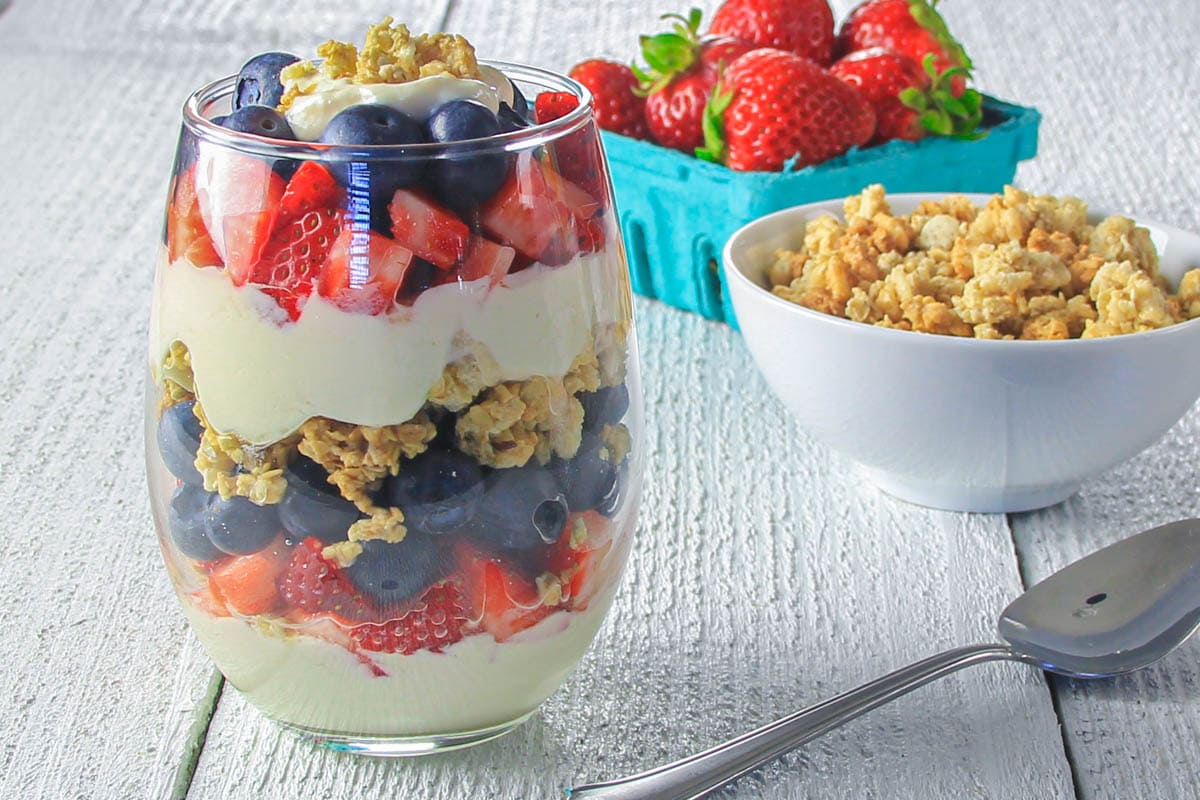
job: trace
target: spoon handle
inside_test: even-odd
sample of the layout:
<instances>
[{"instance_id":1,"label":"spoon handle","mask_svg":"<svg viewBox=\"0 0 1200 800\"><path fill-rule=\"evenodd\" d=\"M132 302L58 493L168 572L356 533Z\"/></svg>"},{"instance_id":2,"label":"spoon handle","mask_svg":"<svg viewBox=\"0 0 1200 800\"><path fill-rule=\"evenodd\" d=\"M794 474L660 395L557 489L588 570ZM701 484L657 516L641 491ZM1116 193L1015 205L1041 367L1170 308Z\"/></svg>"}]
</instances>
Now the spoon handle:
<instances>
[{"instance_id":1,"label":"spoon handle","mask_svg":"<svg viewBox=\"0 0 1200 800\"><path fill-rule=\"evenodd\" d=\"M767 762L873 709L946 675L972 665L999 660L1022 660L1007 646L991 644L953 649L904 667L864 685L785 717L694 756L630 777L570 789L567 793L571 800L692 800L726 784Z\"/></svg>"}]
</instances>

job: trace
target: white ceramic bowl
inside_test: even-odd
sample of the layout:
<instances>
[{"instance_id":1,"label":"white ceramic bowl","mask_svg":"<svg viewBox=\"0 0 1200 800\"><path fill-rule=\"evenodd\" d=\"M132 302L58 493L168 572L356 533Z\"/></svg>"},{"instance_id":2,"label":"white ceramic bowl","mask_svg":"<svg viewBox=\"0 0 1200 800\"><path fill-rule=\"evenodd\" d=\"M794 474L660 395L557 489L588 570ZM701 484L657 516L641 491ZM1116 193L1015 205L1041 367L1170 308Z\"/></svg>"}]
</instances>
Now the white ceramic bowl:
<instances>
[{"instance_id":1,"label":"white ceramic bowl","mask_svg":"<svg viewBox=\"0 0 1200 800\"><path fill-rule=\"evenodd\" d=\"M826 212L842 218L841 199L796 207L758 219L733 234L724 251L727 283L740 327L750 350L774 392L812 436L859 463L884 491L917 504L958 511L1009 512L1044 507L1068 498L1087 479L1150 446L1178 421L1200 394L1200 319L1150 332L1087 340L1047 341L976 340L881 328L830 316L780 299L767 290L766 272L776 247L800 248L806 221ZM1200 264L1200 236L1142 220L1160 253L1160 270L1175 286L1185 271ZM910 213L922 200L942 198L943 194L907 194L887 197L895 214ZM972 195L978 205L990 196Z\"/></svg>"}]
</instances>

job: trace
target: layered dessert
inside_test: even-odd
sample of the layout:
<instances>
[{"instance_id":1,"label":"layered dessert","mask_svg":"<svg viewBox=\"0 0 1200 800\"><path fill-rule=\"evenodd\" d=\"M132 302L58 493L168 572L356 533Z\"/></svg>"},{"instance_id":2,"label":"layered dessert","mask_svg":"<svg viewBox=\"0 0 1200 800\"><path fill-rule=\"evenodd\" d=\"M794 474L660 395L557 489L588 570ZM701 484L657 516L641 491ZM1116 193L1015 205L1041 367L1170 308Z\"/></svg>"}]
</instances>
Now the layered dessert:
<instances>
[{"instance_id":1,"label":"layered dessert","mask_svg":"<svg viewBox=\"0 0 1200 800\"><path fill-rule=\"evenodd\" d=\"M521 68L533 105L510 76L477 61L469 42L446 34L416 36L390 19L369 28L363 45L326 41L313 61L270 52L249 60L235 79L201 90L189 105L172 184L150 328L150 488L167 563L193 628L225 675L272 719L330 737L444 737L505 727L528 714L560 684L590 644L611 601L629 545L640 478L640 427L628 277L595 128L568 81Z\"/></svg>"}]
</instances>

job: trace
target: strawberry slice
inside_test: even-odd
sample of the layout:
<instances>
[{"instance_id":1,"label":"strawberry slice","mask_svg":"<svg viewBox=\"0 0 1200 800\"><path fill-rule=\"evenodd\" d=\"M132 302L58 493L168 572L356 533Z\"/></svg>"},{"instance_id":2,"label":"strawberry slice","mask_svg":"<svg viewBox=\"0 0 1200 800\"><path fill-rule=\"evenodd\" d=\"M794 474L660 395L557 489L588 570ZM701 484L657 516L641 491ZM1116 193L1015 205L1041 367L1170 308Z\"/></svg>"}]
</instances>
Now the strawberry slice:
<instances>
[{"instance_id":1,"label":"strawberry slice","mask_svg":"<svg viewBox=\"0 0 1200 800\"><path fill-rule=\"evenodd\" d=\"M600 569L613 546L610 521L598 512L589 511L570 516L560 538L551 546L547 561L547 569L560 577L572 609L583 609L603 584L603 574ZM577 530L581 521L585 535L580 539Z\"/></svg>"},{"instance_id":2,"label":"strawberry slice","mask_svg":"<svg viewBox=\"0 0 1200 800\"><path fill-rule=\"evenodd\" d=\"M560 138L549 147L554 161L561 173L569 180L586 188L587 192L596 197L603 196L603 159L600 148L600 138L594 124L589 124L579 130ZM562 92L544 92L535 99L535 118L539 124L563 117L578 106L580 100L574 94Z\"/></svg>"},{"instance_id":3,"label":"strawberry slice","mask_svg":"<svg viewBox=\"0 0 1200 800\"><path fill-rule=\"evenodd\" d=\"M223 265L205 226L196 197L194 166L176 176L174 195L168 208L167 229L168 255L172 262L184 256L191 264L199 267Z\"/></svg>"},{"instance_id":4,"label":"strawberry slice","mask_svg":"<svg viewBox=\"0 0 1200 800\"><path fill-rule=\"evenodd\" d=\"M275 608L280 598L275 583L289 562L281 555L283 549L278 541L274 545L253 554L234 557L219 563L209 575L209 585L212 595L234 613L245 616L252 616L267 613Z\"/></svg>"},{"instance_id":5,"label":"strawberry slice","mask_svg":"<svg viewBox=\"0 0 1200 800\"><path fill-rule=\"evenodd\" d=\"M322 555L323 543L314 538L310 537L296 545L285 568L278 577L277 584L279 596L294 609L311 614L332 615L344 620L356 620L369 618L371 611L369 603L355 588L342 569Z\"/></svg>"},{"instance_id":6,"label":"strawberry slice","mask_svg":"<svg viewBox=\"0 0 1200 800\"><path fill-rule=\"evenodd\" d=\"M418 256L445 270L453 268L465 255L470 228L447 209L424 196L408 190L396 190L389 208L394 238Z\"/></svg>"},{"instance_id":7,"label":"strawberry slice","mask_svg":"<svg viewBox=\"0 0 1200 800\"><path fill-rule=\"evenodd\" d=\"M377 315L390 309L414 257L413 251L389 238L370 230L360 231L347 228L342 231L332 245L318 281L318 293L345 311Z\"/></svg>"},{"instance_id":8,"label":"strawberry slice","mask_svg":"<svg viewBox=\"0 0 1200 800\"><path fill-rule=\"evenodd\" d=\"M428 588L416 605L399 618L382 623L364 623L350 629L351 640L364 650L409 655L423 649L440 654L448 646L462 639L464 635L463 629L469 622L467 605L457 583L449 581Z\"/></svg>"},{"instance_id":9,"label":"strawberry slice","mask_svg":"<svg viewBox=\"0 0 1200 800\"><path fill-rule=\"evenodd\" d=\"M253 267L260 259L269 239L285 188L284 180L263 160L239 153L217 150L205 150L197 159L195 181L197 199L203 221L212 239L214 249L224 262L233 284L241 286L248 281Z\"/></svg>"},{"instance_id":10,"label":"strawberry slice","mask_svg":"<svg viewBox=\"0 0 1200 800\"><path fill-rule=\"evenodd\" d=\"M288 310L293 319L297 318L303 302L311 292L314 281L343 225L344 211L344 193L328 170L317 162L308 161L301 165L288 183L281 198L273 230L260 258L249 274L248 282L270 288L265 290Z\"/></svg>"},{"instance_id":11,"label":"strawberry slice","mask_svg":"<svg viewBox=\"0 0 1200 800\"><path fill-rule=\"evenodd\" d=\"M577 248L579 252L597 252L602 249L606 239L604 220L605 207L596 194L592 194L547 166L543 166L543 171L548 181L561 198L573 216Z\"/></svg>"},{"instance_id":12,"label":"strawberry slice","mask_svg":"<svg viewBox=\"0 0 1200 800\"><path fill-rule=\"evenodd\" d=\"M463 544L458 550L459 570L464 583L464 594L473 620L500 642L505 641L517 633L534 625L551 614L554 609L543 605L536 585L522 575L510 564L499 556L492 556Z\"/></svg>"},{"instance_id":13,"label":"strawberry slice","mask_svg":"<svg viewBox=\"0 0 1200 800\"><path fill-rule=\"evenodd\" d=\"M572 213L563 201L557 181L548 180L546 170L531 153L525 152L517 157L516 166L506 181L496 193L480 210L480 220L485 231L504 244L510 245L529 258L540 260L555 240L569 238L574 226Z\"/></svg>"},{"instance_id":14,"label":"strawberry slice","mask_svg":"<svg viewBox=\"0 0 1200 800\"><path fill-rule=\"evenodd\" d=\"M457 273L462 281L471 281L490 276L492 286L498 283L508 274L517 253L513 248L499 245L479 235L472 235L469 240L464 260Z\"/></svg>"}]
</instances>

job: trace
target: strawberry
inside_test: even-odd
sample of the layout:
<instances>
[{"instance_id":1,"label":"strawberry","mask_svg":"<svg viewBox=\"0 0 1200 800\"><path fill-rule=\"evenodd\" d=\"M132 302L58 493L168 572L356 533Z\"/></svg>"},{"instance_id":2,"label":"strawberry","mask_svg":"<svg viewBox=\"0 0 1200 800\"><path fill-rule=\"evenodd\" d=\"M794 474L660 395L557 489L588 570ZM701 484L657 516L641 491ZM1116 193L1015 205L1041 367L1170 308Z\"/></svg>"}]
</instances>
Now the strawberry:
<instances>
[{"instance_id":1,"label":"strawberry","mask_svg":"<svg viewBox=\"0 0 1200 800\"><path fill-rule=\"evenodd\" d=\"M976 131L982 119L981 97L974 89L967 89L959 99L954 96L951 82L962 70L954 67L937 76L933 56L926 55L926 69L906 55L884 48L875 47L854 52L837 61L830 69L831 73L857 89L876 111L877 123L874 144L898 138L915 142L929 133L964 138L977 138Z\"/></svg>"},{"instance_id":2,"label":"strawberry","mask_svg":"<svg viewBox=\"0 0 1200 800\"><path fill-rule=\"evenodd\" d=\"M343 310L375 315L389 311L415 255L410 249L387 237L370 230L353 230L346 227L331 245L329 255L320 273L318 292Z\"/></svg>"},{"instance_id":3,"label":"strawberry","mask_svg":"<svg viewBox=\"0 0 1200 800\"><path fill-rule=\"evenodd\" d=\"M952 76L952 91L956 97L962 96L973 65L962 46L952 35L942 17L935 8L937 0L866 0L851 11L843 22L838 38L839 52L846 53L877 46L887 48L905 54L922 65L927 54L934 55L934 65L938 74L953 68L961 68L964 72Z\"/></svg>"},{"instance_id":4,"label":"strawberry","mask_svg":"<svg viewBox=\"0 0 1200 800\"><path fill-rule=\"evenodd\" d=\"M471 281L486 277L490 278L492 286L499 282L508 274L517 253L513 248L499 245L481 236L473 234L468 242L466 254L459 270L459 277L464 281Z\"/></svg>"},{"instance_id":5,"label":"strawberry","mask_svg":"<svg viewBox=\"0 0 1200 800\"><path fill-rule=\"evenodd\" d=\"M584 187L597 198L604 195L604 174L599 139L594 127L590 124L579 130L558 139L553 145L551 150L555 163L560 171L572 181ZM544 92L535 99L535 118L539 124L560 118L579 106L579 98L568 92Z\"/></svg>"},{"instance_id":6,"label":"strawberry","mask_svg":"<svg viewBox=\"0 0 1200 800\"><path fill-rule=\"evenodd\" d=\"M782 50L763 48L743 55L730 66L719 91L715 92L706 112L705 147L696 154L704 159L722 162L736 171L776 171L793 164L798 168L820 163L870 141L875 129L875 114L870 105L858 92L810 60Z\"/></svg>"},{"instance_id":7,"label":"strawberry","mask_svg":"<svg viewBox=\"0 0 1200 800\"><path fill-rule=\"evenodd\" d=\"M611 522L598 512L590 511L570 517L559 539L551 546L546 564L548 570L560 578L567 598L573 608L579 609L586 608L587 603L601 585L599 570L612 547ZM577 530L580 521L583 525L584 537L579 540Z\"/></svg>"},{"instance_id":8,"label":"strawberry","mask_svg":"<svg viewBox=\"0 0 1200 800\"><path fill-rule=\"evenodd\" d=\"M554 178L547 180L547 174L558 175L543 165L530 152L517 155L515 167L497 193L480 208L480 222L485 231L502 243L513 247L522 254L536 260L541 259L555 240L568 236L574 230L574 217L562 199Z\"/></svg>"},{"instance_id":9,"label":"strawberry","mask_svg":"<svg viewBox=\"0 0 1200 800\"><path fill-rule=\"evenodd\" d=\"M195 168L191 167L176 177L173 196L168 206L167 229L168 257L173 261L184 256L192 264L199 267L210 266L224 266L214 247L203 220L197 200L195 185Z\"/></svg>"},{"instance_id":10,"label":"strawberry","mask_svg":"<svg viewBox=\"0 0 1200 800\"><path fill-rule=\"evenodd\" d=\"M305 161L288 182L279 204L273 230L259 260L250 271L247 282L262 286L296 319L304 300L311 292L314 281L343 225L344 211L344 192L327 169L316 161Z\"/></svg>"},{"instance_id":11,"label":"strawberry","mask_svg":"<svg viewBox=\"0 0 1200 800\"><path fill-rule=\"evenodd\" d=\"M352 621L369 618L372 609L366 599L358 592L340 567L322 555L324 544L317 539L310 537L297 544L286 566L277 579L278 595L291 607L310 614L331 615L343 620Z\"/></svg>"},{"instance_id":12,"label":"strawberry","mask_svg":"<svg viewBox=\"0 0 1200 800\"><path fill-rule=\"evenodd\" d=\"M382 623L363 623L350 629L351 640L364 650L410 655L422 649L440 654L448 646L462 639L468 621L468 608L458 584L453 581L447 581L428 588L416 605L399 618Z\"/></svg>"},{"instance_id":13,"label":"strawberry","mask_svg":"<svg viewBox=\"0 0 1200 800\"><path fill-rule=\"evenodd\" d=\"M672 31L641 38L642 56L647 63L646 67L634 67L634 73L639 79L638 92L647 95L645 114L652 138L659 144L691 154L704 143L703 120L705 106L724 66L751 49L753 45L729 38L718 38L704 42L699 37L700 9L692 9L688 16L665 14L662 19L676 19Z\"/></svg>"},{"instance_id":14,"label":"strawberry","mask_svg":"<svg viewBox=\"0 0 1200 800\"><path fill-rule=\"evenodd\" d=\"M388 207L391 220L392 233L396 241L409 249L418 256L433 263L440 268L449 270L462 260L470 232L469 227L452 212L423 195L409 190L401 189L396 191Z\"/></svg>"},{"instance_id":15,"label":"strawberry","mask_svg":"<svg viewBox=\"0 0 1200 800\"><path fill-rule=\"evenodd\" d=\"M552 613L553 609L542 604L539 592L535 584L519 572L504 558L476 550L468 545L460 545L456 550L459 572L464 584L464 593L471 619L501 643L517 633L534 625Z\"/></svg>"},{"instance_id":16,"label":"strawberry","mask_svg":"<svg viewBox=\"0 0 1200 800\"><path fill-rule=\"evenodd\" d=\"M821 65L828 65L832 60L835 40L833 14L827 0L727 0L717 9L710 26L710 32L743 40L759 46L780 49L811 59Z\"/></svg>"},{"instance_id":17,"label":"strawberry","mask_svg":"<svg viewBox=\"0 0 1200 800\"><path fill-rule=\"evenodd\" d=\"M278 603L279 594L276 588L276 581L289 562L282 555L284 549L277 543L253 554L233 557L218 563L209 574L209 587L213 597L234 613L243 616L254 616L272 611Z\"/></svg>"},{"instance_id":18,"label":"strawberry","mask_svg":"<svg viewBox=\"0 0 1200 800\"><path fill-rule=\"evenodd\" d=\"M623 64L602 59L589 59L575 65L569 72L570 77L587 87L592 92L594 117L601 128L623 135L639 139L648 139L648 131L644 114L645 100L634 92L638 82L631 69ZM549 112L549 100L543 102L540 97L535 104L536 119L540 123L544 122L543 111ZM549 119L559 118L576 106L572 105L561 113L553 112ZM565 103L565 98L557 97L554 102ZM575 98L568 93L547 93L553 95L565 95Z\"/></svg>"},{"instance_id":19,"label":"strawberry","mask_svg":"<svg viewBox=\"0 0 1200 800\"><path fill-rule=\"evenodd\" d=\"M236 286L245 284L267 245L285 188L284 180L263 160L239 153L219 150L206 150L198 157L195 176L196 196L202 218L211 237L214 249L224 262L230 278Z\"/></svg>"}]
</instances>

